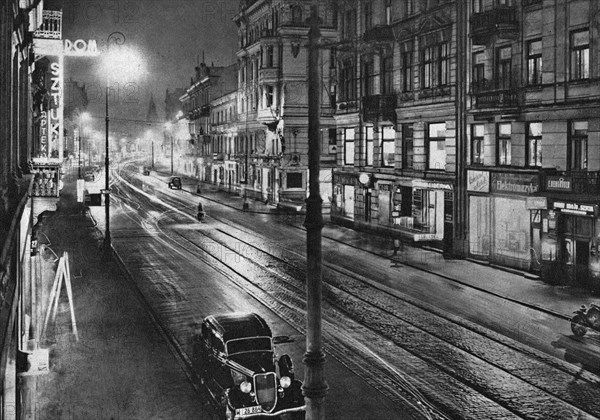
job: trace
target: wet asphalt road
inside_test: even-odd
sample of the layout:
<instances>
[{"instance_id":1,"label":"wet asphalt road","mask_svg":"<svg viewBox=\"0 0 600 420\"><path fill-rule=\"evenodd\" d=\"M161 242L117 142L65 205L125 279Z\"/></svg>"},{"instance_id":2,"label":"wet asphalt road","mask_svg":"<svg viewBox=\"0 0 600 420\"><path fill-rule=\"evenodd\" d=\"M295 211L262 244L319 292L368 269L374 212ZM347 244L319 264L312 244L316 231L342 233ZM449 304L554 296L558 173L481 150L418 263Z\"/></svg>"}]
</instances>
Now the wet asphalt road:
<instances>
[{"instance_id":1,"label":"wet asphalt road","mask_svg":"<svg viewBox=\"0 0 600 420\"><path fill-rule=\"evenodd\" d=\"M327 310L324 334L329 347L326 373L331 390L328 400L328 418L407 418L399 403L404 397L408 405L421 398L432 403L452 418L589 418L598 413L598 377L580 369L581 365L596 366L597 343L594 338L578 341L572 338L564 321L457 286L410 268L391 265L389 261L338 244L324 243ZM192 216L199 198L182 191L170 191L157 179L133 179L134 188L123 181L115 183L116 199L111 220L114 245L149 303L157 311L187 351L194 325L208 313L252 310L263 314L274 326L275 335L288 335L293 341L281 349L292 355L300 372L304 342L302 322L302 272L305 234L272 215L246 214L210 203L210 218L207 224L198 224ZM406 391L395 394L385 386L386 382L396 383ZM368 286L374 281L381 285L381 289ZM240 280L245 274L252 282Z\"/></svg>"}]
</instances>

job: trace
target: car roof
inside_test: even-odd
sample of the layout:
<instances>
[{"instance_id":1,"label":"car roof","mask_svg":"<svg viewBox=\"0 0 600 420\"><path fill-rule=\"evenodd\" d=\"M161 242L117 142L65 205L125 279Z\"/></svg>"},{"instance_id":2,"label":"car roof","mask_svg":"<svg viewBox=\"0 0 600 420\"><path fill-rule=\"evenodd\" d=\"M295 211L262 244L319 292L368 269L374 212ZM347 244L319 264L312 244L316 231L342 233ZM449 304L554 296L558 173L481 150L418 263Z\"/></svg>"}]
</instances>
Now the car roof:
<instances>
[{"instance_id":1,"label":"car roof","mask_svg":"<svg viewBox=\"0 0 600 420\"><path fill-rule=\"evenodd\" d=\"M272 336L270 328L264 319L257 314L253 313L234 313L232 314L211 315L205 318L204 322L208 324L211 328L221 335L224 342L234 339L261 336Z\"/></svg>"}]
</instances>

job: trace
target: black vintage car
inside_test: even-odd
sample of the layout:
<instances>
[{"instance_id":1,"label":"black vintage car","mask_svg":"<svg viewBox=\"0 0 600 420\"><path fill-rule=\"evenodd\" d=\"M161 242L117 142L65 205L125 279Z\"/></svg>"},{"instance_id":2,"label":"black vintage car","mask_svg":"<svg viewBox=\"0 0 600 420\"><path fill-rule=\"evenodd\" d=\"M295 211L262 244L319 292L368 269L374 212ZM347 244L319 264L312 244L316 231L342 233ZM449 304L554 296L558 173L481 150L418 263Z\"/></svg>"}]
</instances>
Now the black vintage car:
<instances>
[{"instance_id":1,"label":"black vintage car","mask_svg":"<svg viewBox=\"0 0 600 420\"><path fill-rule=\"evenodd\" d=\"M255 313L241 314L212 315L205 318L201 325L201 331L194 336L194 362L201 380L216 406L221 419L232 420L259 417L285 417L293 419L304 419L305 405L301 389L302 383L294 377L294 370L291 358L287 354L277 358L274 350L272 332L263 318Z\"/></svg>"},{"instance_id":2,"label":"black vintage car","mask_svg":"<svg viewBox=\"0 0 600 420\"><path fill-rule=\"evenodd\" d=\"M180 177L172 177L169 182L167 186L171 189L177 189L181 190L182 188L182 182Z\"/></svg>"}]
</instances>

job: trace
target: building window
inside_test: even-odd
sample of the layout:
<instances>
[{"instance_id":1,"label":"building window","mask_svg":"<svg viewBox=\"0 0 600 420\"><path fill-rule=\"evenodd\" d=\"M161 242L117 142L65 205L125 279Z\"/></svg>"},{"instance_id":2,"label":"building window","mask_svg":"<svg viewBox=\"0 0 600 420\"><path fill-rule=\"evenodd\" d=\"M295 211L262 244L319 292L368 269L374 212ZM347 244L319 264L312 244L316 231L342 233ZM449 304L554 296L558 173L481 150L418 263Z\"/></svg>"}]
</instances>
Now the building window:
<instances>
[{"instance_id":1,"label":"building window","mask_svg":"<svg viewBox=\"0 0 600 420\"><path fill-rule=\"evenodd\" d=\"M402 92L408 92L412 91L413 87L412 70L412 58L413 56L412 51L406 51L402 53Z\"/></svg>"},{"instance_id":2,"label":"building window","mask_svg":"<svg viewBox=\"0 0 600 420\"><path fill-rule=\"evenodd\" d=\"M472 0L472 9L473 13L481 13L483 9L482 0Z\"/></svg>"},{"instance_id":3,"label":"building window","mask_svg":"<svg viewBox=\"0 0 600 420\"><path fill-rule=\"evenodd\" d=\"M402 124L402 165L403 169L413 169L413 159L414 155L413 146L413 124Z\"/></svg>"},{"instance_id":4,"label":"building window","mask_svg":"<svg viewBox=\"0 0 600 420\"><path fill-rule=\"evenodd\" d=\"M390 25L392 20L392 9L391 11L392 5L392 0L385 0L385 20L387 25Z\"/></svg>"},{"instance_id":5,"label":"building window","mask_svg":"<svg viewBox=\"0 0 600 420\"><path fill-rule=\"evenodd\" d=\"M438 51L439 53L437 69L438 71L438 76L437 81L438 85L448 85L449 81L449 46L446 42L438 47Z\"/></svg>"},{"instance_id":6,"label":"building window","mask_svg":"<svg viewBox=\"0 0 600 420\"><path fill-rule=\"evenodd\" d=\"M527 165L533 167L542 167L542 122L536 122L534 123L529 123L527 131Z\"/></svg>"},{"instance_id":7,"label":"building window","mask_svg":"<svg viewBox=\"0 0 600 420\"><path fill-rule=\"evenodd\" d=\"M506 166L511 165L511 123L499 123L498 126L497 159L497 164L501 166Z\"/></svg>"},{"instance_id":8,"label":"building window","mask_svg":"<svg viewBox=\"0 0 600 420\"><path fill-rule=\"evenodd\" d=\"M394 167L395 145L395 140L396 134L395 130L393 126L385 126L381 128L381 138L382 160L382 166L387 167Z\"/></svg>"},{"instance_id":9,"label":"building window","mask_svg":"<svg viewBox=\"0 0 600 420\"><path fill-rule=\"evenodd\" d=\"M344 131L344 165L354 165L354 153L355 149L354 145L355 129L353 128L346 128Z\"/></svg>"},{"instance_id":10,"label":"building window","mask_svg":"<svg viewBox=\"0 0 600 420\"><path fill-rule=\"evenodd\" d=\"M589 78L589 30L584 30L571 33L571 80L581 80Z\"/></svg>"},{"instance_id":11,"label":"building window","mask_svg":"<svg viewBox=\"0 0 600 420\"><path fill-rule=\"evenodd\" d=\"M365 127L366 134L365 139L366 144L365 149L365 156L366 166L373 166L374 143L374 131L373 127Z\"/></svg>"},{"instance_id":12,"label":"building window","mask_svg":"<svg viewBox=\"0 0 600 420\"><path fill-rule=\"evenodd\" d=\"M362 96L369 96L374 94L374 86L375 76L374 65L374 61L372 57L362 57Z\"/></svg>"},{"instance_id":13,"label":"building window","mask_svg":"<svg viewBox=\"0 0 600 420\"><path fill-rule=\"evenodd\" d=\"M344 26L343 37L348 39L356 37L356 24L357 26L356 17L356 10L352 9L346 11L344 18Z\"/></svg>"},{"instance_id":14,"label":"building window","mask_svg":"<svg viewBox=\"0 0 600 420\"><path fill-rule=\"evenodd\" d=\"M405 4L404 12L404 16L408 16L412 15L415 11L414 4L414 0L405 0L404 6Z\"/></svg>"},{"instance_id":15,"label":"building window","mask_svg":"<svg viewBox=\"0 0 600 420\"><path fill-rule=\"evenodd\" d=\"M433 81L435 77L434 71L435 53L435 47L427 47L423 52L422 63L422 88L428 88L433 86Z\"/></svg>"},{"instance_id":16,"label":"building window","mask_svg":"<svg viewBox=\"0 0 600 420\"><path fill-rule=\"evenodd\" d=\"M274 100L274 87L270 85L266 85L265 88L265 103L266 107L270 107L273 106Z\"/></svg>"},{"instance_id":17,"label":"building window","mask_svg":"<svg viewBox=\"0 0 600 420\"><path fill-rule=\"evenodd\" d=\"M269 67L273 67L274 63L274 48L272 45L268 45L270 46L267 46L266 55L266 66Z\"/></svg>"},{"instance_id":18,"label":"building window","mask_svg":"<svg viewBox=\"0 0 600 420\"><path fill-rule=\"evenodd\" d=\"M392 55L388 53L382 57L381 62L381 90L382 94L393 94L393 59Z\"/></svg>"},{"instance_id":19,"label":"building window","mask_svg":"<svg viewBox=\"0 0 600 420\"><path fill-rule=\"evenodd\" d=\"M449 61L448 52L448 43L428 47L423 51L422 60L422 88L429 88L448 84L448 78L449 74L448 65Z\"/></svg>"},{"instance_id":20,"label":"building window","mask_svg":"<svg viewBox=\"0 0 600 420\"><path fill-rule=\"evenodd\" d=\"M504 47L497 50L497 66L496 70L497 88L501 90L505 90L510 89L511 85L511 65L512 59L511 55L512 53L510 47Z\"/></svg>"},{"instance_id":21,"label":"building window","mask_svg":"<svg viewBox=\"0 0 600 420\"><path fill-rule=\"evenodd\" d=\"M292 23L297 24L302 24L302 7L297 5L296 6L292 6Z\"/></svg>"},{"instance_id":22,"label":"building window","mask_svg":"<svg viewBox=\"0 0 600 420\"><path fill-rule=\"evenodd\" d=\"M583 170L587 169L588 121L574 121L570 123L570 135L569 139L570 145L568 150L569 152L569 158L570 170Z\"/></svg>"},{"instance_id":23,"label":"building window","mask_svg":"<svg viewBox=\"0 0 600 420\"><path fill-rule=\"evenodd\" d=\"M471 126L471 163L475 165L484 165L484 124L475 124Z\"/></svg>"},{"instance_id":24,"label":"building window","mask_svg":"<svg viewBox=\"0 0 600 420\"><path fill-rule=\"evenodd\" d=\"M542 82L542 41L540 40L529 41L527 46L528 50L527 68L528 72L527 81L528 85L540 85Z\"/></svg>"},{"instance_id":25,"label":"building window","mask_svg":"<svg viewBox=\"0 0 600 420\"><path fill-rule=\"evenodd\" d=\"M302 172L288 172L286 178L287 184L286 188L303 188L303 181L302 183L303 177Z\"/></svg>"},{"instance_id":26,"label":"building window","mask_svg":"<svg viewBox=\"0 0 600 420\"><path fill-rule=\"evenodd\" d=\"M427 138L428 165L428 169L437 170L444 170L446 163L445 137L446 129L445 123L433 123L428 125Z\"/></svg>"},{"instance_id":27,"label":"building window","mask_svg":"<svg viewBox=\"0 0 600 420\"><path fill-rule=\"evenodd\" d=\"M482 91L485 87L485 75L484 52L473 53L473 72L472 76L473 80L473 89L475 92Z\"/></svg>"},{"instance_id":28,"label":"building window","mask_svg":"<svg viewBox=\"0 0 600 420\"><path fill-rule=\"evenodd\" d=\"M340 77L341 90L340 95L342 101L352 100L356 99L356 89L355 76L356 72L355 65L355 61L352 59L347 59L342 62L342 67Z\"/></svg>"},{"instance_id":29,"label":"building window","mask_svg":"<svg viewBox=\"0 0 600 420\"><path fill-rule=\"evenodd\" d=\"M363 5L365 30L368 30L372 28L373 24L373 11L371 2L365 2Z\"/></svg>"}]
</instances>

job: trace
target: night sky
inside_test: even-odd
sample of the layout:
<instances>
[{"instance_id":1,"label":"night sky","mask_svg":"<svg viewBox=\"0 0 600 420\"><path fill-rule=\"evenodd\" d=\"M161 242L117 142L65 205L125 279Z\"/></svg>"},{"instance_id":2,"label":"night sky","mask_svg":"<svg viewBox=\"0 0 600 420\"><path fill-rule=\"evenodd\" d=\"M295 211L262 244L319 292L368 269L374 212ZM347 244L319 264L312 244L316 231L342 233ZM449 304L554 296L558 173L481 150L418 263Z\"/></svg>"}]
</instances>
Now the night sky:
<instances>
[{"instance_id":1,"label":"night sky","mask_svg":"<svg viewBox=\"0 0 600 420\"><path fill-rule=\"evenodd\" d=\"M147 72L142 75L128 74L124 83L135 83L135 89L120 93L118 103L110 102L110 112L115 129L134 131L143 129L130 124L128 128L121 127L117 118L145 120L151 95L153 95L159 117L164 117L164 102L166 89L185 88L189 86L194 70L203 53L207 64L226 65L234 63L237 46L237 29L232 19L238 10L239 0L104 0L100 1L72 0L47 0L44 8L54 10L63 9L63 39L75 40L80 39L94 39L102 50L110 33L118 31L124 35L127 46L141 52ZM94 129L101 130L104 123L104 87L98 58L66 57L65 62L65 80L72 79L86 84L90 103L88 109L93 117Z\"/></svg>"}]
</instances>

